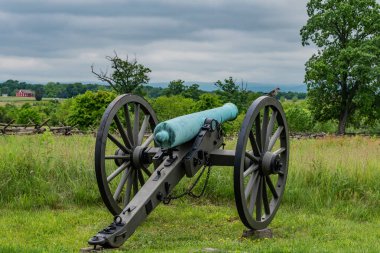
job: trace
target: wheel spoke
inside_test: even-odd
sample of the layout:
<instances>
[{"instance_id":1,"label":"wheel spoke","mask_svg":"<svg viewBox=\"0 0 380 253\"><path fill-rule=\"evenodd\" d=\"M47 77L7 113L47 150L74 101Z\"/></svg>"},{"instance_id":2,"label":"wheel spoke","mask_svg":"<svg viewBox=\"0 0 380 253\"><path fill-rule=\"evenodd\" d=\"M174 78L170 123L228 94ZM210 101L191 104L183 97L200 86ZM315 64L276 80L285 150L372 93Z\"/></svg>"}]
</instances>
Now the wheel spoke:
<instances>
[{"instance_id":1,"label":"wheel spoke","mask_svg":"<svg viewBox=\"0 0 380 253\"><path fill-rule=\"evenodd\" d=\"M259 183L258 191L256 199L256 221L261 221L262 213L262 195L263 183L261 179Z\"/></svg>"},{"instance_id":2,"label":"wheel spoke","mask_svg":"<svg viewBox=\"0 0 380 253\"><path fill-rule=\"evenodd\" d=\"M141 146L143 148L148 147L146 146L150 145L150 143L154 140L154 136L152 133L144 142Z\"/></svg>"},{"instance_id":3,"label":"wheel spoke","mask_svg":"<svg viewBox=\"0 0 380 253\"><path fill-rule=\"evenodd\" d=\"M251 194L249 210L250 215L251 214L253 214L254 206L255 205L258 194L258 192L260 184L260 177L259 173L256 173L257 176L256 176L254 184L254 188Z\"/></svg>"},{"instance_id":4,"label":"wheel spoke","mask_svg":"<svg viewBox=\"0 0 380 253\"><path fill-rule=\"evenodd\" d=\"M261 134L260 117L260 111L255 119L255 124L256 140L257 144L261 154L262 150L262 147Z\"/></svg>"},{"instance_id":5,"label":"wheel spoke","mask_svg":"<svg viewBox=\"0 0 380 253\"><path fill-rule=\"evenodd\" d=\"M277 116L277 111L273 110L267 129L266 140L266 150L269 150L268 145L269 140L271 135L272 135L273 130L275 121Z\"/></svg>"},{"instance_id":6,"label":"wheel spoke","mask_svg":"<svg viewBox=\"0 0 380 253\"><path fill-rule=\"evenodd\" d=\"M268 124L269 112L269 108L268 106L264 108L264 112L262 126L261 131L262 129L261 136L262 151L265 152L267 147L267 132Z\"/></svg>"},{"instance_id":7,"label":"wheel spoke","mask_svg":"<svg viewBox=\"0 0 380 253\"><path fill-rule=\"evenodd\" d=\"M256 178L258 173L252 175L251 176L244 191L245 199L248 199L251 193L251 189L252 190L255 179L255 176Z\"/></svg>"},{"instance_id":8,"label":"wheel spoke","mask_svg":"<svg viewBox=\"0 0 380 253\"><path fill-rule=\"evenodd\" d=\"M142 174L142 173L141 169L140 171L137 171L138 175L138 177L141 187L145 184L145 182L144 178Z\"/></svg>"},{"instance_id":9,"label":"wheel spoke","mask_svg":"<svg viewBox=\"0 0 380 253\"><path fill-rule=\"evenodd\" d=\"M109 133L108 133L107 137L116 145L125 153L131 153L131 150L129 149L118 141L114 136Z\"/></svg>"},{"instance_id":10,"label":"wheel spoke","mask_svg":"<svg viewBox=\"0 0 380 253\"><path fill-rule=\"evenodd\" d=\"M258 165L256 164L252 164L248 169L244 171L243 176L244 177L248 176L250 174L258 168Z\"/></svg>"},{"instance_id":11,"label":"wheel spoke","mask_svg":"<svg viewBox=\"0 0 380 253\"><path fill-rule=\"evenodd\" d=\"M271 180L270 176L266 176L266 182L274 198L278 198L278 195L276 190Z\"/></svg>"},{"instance_id":12,"label":"wheel spoke","mask_svg":"<svg viewBox=\"0 0 380 253\"><path fill-rule=\"evenodd\" d=\"M253 161L258 163L259 162L259 158L257 157L256 157L250 153L246 151L245 154L249 159Z\"/></svg>"},{"instance_id":13,"label":"wheel spoke","mask_svg":"<svg viewBox=\"0 0 380 253\"><path fill-rule=\"evenodd\" d=\"M131 143L127 136L121 123L119 118L116 113L115 117L114 115L114 120L119 131L121 137L125 145L130 148L132 147Z\"/></svg>"},{"instance_id":14,"label":"wheel spoke","mask_svg":"<svg viewBox=\"0 0 380 253\"><path fill-rule=\"evenodd\" d=\"M147 168L143 167L142 166L142 171L143 171L150 177L152 174Z\"/></svg>"},{"instance_id":15,"label":"wheel spoke","mask_svg":"<svg viewBox=\"0 0 380 253\"><path fill-rule=\"evenodd\" d=\"M126 172L122 175L122 177L113 196L113 197L116 201L119 196L125 183L126 183L128 176L128 174L130 173Z\"/></svg>"},{"instance_id":16,"label":"wheel spoke","mask_svg":"<svg viewBox=\"0 0 380 253\"><path fill-rule=\"evenodd\" d=\"M125 162L127 163L124 163L120 166L113 172L107 177L107 181L108 183L112 180L123 171L130 165L130 162ZM128 172L129 174L129 171Z\"/></svg>"},{"instance_id":17,"label":"wheel spoke","mask_svg":"<svg viewBox=\"0 0 380 253\"><path fill-rule=\"evenodd\" d=\"M130 155L109 155L104 157L106 158L104 159L115 159L113 160L118 159L129 159L130 157Z\"/></svg>"},{"instance_id":18,"label":"wheel spoke","mask_svg":"<svg viewBox=\"0 0 380 253\"><path fill-rule=\"evenodd\" d=\"M123 106L125 119L126 121L127 132L130 142L131 140L132 146L134 143L132 132L131 122L129 112L128 104L126 104Z\"/></svg>"},{"instance_id":19,"label":"wheel spoke","mask_svg":"<svg viewBox=\"0 0 380 253\"><path fill-rule=\"evenodd\" d=\"M252 130L251 130L249 134L249 138L251 145L253 151L255 155L259 157L261 153L258 145L255 138L253 133Z\"/></svg>"},{"instance_id":20,"label":"wheel spoke","mask_svg":"<svg viewBox=\"0 0 380 253\"><path fill-rule=\"evenodd\" d=\"M133 137L135 145L138 145L138 141L139 125L139 118L140 108L140 104L135 104L134 109L134 122L133 133Z\"/></svg>"},{"instance_id":21,"label":"wheel spoke","mask_svg":"<svg viewBox=\"0 0 380 253\"><path fill-rule=\"evenodd\" d=\"M265 181L266 181L264 176L262 179L262 197L265 214L268 215L270 214L270 209L269 202L268 198L266 185Z\"/></svg>"},{"instance_id":22,"label":"wheel spoke","mask_svg":"<svg viewBox=\"0 0 380 253\"><path fill-rule=\"evenodd\" d=\"M285 151L286 149L282 147L282 148L279 149L272 153L275 155L278 155Z\"/></svg>"},{"instance_id":23,"label":"wheel spoke","mask_svg":"<svg viewBox=\"0 0 380 253\"><path fill-rule=\"evenodd\" d=\"M137 170L133 171L135 172L133 176L133 186L134 196L137 194L138 190L138 182L137 175L138 171Z\"/></svg>"},{"instance_id":24,"label":"wheel spoke","mask_svg":"<svg viewBox=\"0 0 380 253\"><path fill-rule=\"evenodd\" d=\"M145 132L149 122L150 116L151 115L145 115L144 118L141 128L138 135L138 140L137 145L141 145Z\"/></svg>"},{"instance_id":25,"label":"wheel spoke","mask_svg":"<svg viewBox=\"0 0 380 253\"><path fill-rule=\"evenodd\" d=\"M281 133L284 128L283 126L279 126L273 135L270 139L268 147L268 151L271 151L274 145L279 137Z\"/></svg>"},{"instance_id":26,"label":"wheel spoke","mask_svg":"<svg viewBox=\"0 0 380 253\"><path fill-rule=\"evenodd\" d=\"M132 185L132 180L134 172L134 170L131 174L130 172L128 178L127 183L125 195L124 204L125 206L129 203L131 195Z\"/></svg>"}]
</instances>

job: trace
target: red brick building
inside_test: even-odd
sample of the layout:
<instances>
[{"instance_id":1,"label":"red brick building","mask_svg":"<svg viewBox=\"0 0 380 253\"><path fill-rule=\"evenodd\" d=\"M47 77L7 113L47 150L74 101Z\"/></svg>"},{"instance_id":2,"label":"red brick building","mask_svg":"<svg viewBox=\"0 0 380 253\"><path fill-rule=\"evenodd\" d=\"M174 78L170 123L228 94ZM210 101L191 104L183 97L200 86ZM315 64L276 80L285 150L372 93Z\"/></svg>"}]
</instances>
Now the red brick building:
<instances>
[{"instance_id":1,"label":"red brick building","mask_svg":"<svg viewBox=\"0 0 380 253\"><path fill-rule=\"evenodd\" d=\"M16 93L16 97L34 97L34 92L30 90L18 90Z\"/></svg>"}]
</instances>

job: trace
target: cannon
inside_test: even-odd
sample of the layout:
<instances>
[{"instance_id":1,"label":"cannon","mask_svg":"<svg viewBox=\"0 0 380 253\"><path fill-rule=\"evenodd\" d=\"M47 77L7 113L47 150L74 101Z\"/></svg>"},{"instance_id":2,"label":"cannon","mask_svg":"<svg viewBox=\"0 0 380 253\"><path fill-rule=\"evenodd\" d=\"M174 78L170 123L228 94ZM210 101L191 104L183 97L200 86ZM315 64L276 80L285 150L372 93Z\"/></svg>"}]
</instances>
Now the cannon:
<instances>
[{"instance_id":1,"label":"cannon","mask_svg":"<svg viewBox=\"0 0 380 253\"><path fill-rule=\"evenodd\" d=\"M137 228L160 203L167 203L173 198L172 191L183 177L192 177L203 172L206 167L217 166L225 166L233 169L233 182L236 207L242 223L248 228L254 230L264 230L273 219L278 209L285 190L288 169L289 153L289 140L288 129L284 111L279 101L272 97L262 96L256 99L248 109L240 129L235 150L224 150L224 136L221 125L226 121L235 119L238 113L235 104L228 103L221 107L186 115L159 123L155 112L147 101L137 95L125 94L117 97L106 109L96 136L95 155L95 170L98 187L105 205L114 217L113 221L105 228L89 239L88 243L94 247L115 248L120 247L134 232Z\"/></svg>"}]
</instances>

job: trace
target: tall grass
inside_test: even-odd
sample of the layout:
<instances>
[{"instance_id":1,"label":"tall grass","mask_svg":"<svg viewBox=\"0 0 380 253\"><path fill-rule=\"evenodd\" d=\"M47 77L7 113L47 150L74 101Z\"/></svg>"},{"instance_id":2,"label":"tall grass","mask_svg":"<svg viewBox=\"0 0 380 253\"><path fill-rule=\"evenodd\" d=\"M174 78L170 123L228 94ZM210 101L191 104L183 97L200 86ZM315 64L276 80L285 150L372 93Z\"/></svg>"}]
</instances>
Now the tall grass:
<instances>
[{"instance_id":1,"label":"tall grass","mask_svg":"<svg viewBox=\"0 0 380 253\"><path fill-rule=\"evenodd\" d=\"M371 215L380 215L380 139L359 137L345 138L328 137L322 140L304 140L292 142L291 160L289 170L290 173L286 193L286 197L284 202L292 205L297 208L306 207L318 212L323 212L327 209L331 209L335 211L337 215L346 216L353 219L367 220L371 219Z\"/></svg>"},{"instance_id":2,"label":"tall grass","mask_svg":"<svg viewBox=\"0 0 380 253\"><path fill-rule=\"evenodd\" d=\"M363 137L342 138L328 137L324 139L312 140L291 140L290 161L288 179L283 204L290 208L305 209L314 212L332 212L338 216L361 220L369 220L374 216L379 216L380 212L380 139ZM93 158L95 139L91 136L75 136L65 137L53 136L48 133L43 135L29 136L0 136L0 204L3 206L28 209L41 207L60 208L66 205L97 205L102 203L98 193L94 172ZM205 197L206 201L211 201L215 204L228 202L232 202L234 197L233 188L232 167L214 167L212 171ZM176 193L182 192L192 180L185 179L177 188ZM234 149L236 142L232 140L227 143L227 149ZM203 178L196 190L200 190Z\"/></svg>"},{"instance_id":3,"label":"tall grass","mask_svg":"<svg viewBox=\"0 0 380 253\"><path fill-rule=\"evenodd\" d=\"M55 136L47 133L43 135L27 136L0 136L0 203L4 206L24 208L30 208L46 206L57 208L65 204L72 204L85 205L100 202L98 195L93 170L93 156L94 138L90 136L79 136L63 137Z\"/></svg>"}]
</instances>

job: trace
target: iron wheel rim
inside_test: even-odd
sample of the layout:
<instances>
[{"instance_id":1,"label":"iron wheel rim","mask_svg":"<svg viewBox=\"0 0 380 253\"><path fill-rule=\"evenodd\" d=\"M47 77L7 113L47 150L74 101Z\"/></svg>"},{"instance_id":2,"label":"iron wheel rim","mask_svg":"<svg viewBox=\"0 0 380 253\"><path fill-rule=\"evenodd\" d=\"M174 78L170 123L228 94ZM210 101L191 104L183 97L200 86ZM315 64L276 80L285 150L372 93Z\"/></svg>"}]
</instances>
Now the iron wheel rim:
<instances>
[{"instance_id":1,"label":"iron wheel rim","mask_svg":"<svg viewBox=\"0 0 380 253\"><path fill-rule=\"evenodd\" d=\"M155 112L146 100L138 96L130 94L125 94L117 97L109 104L103 115L99 128L97 132L95 148L95 172L99 191L103 201L110 212L114 215L119 214L123 209L137 193L139 189L138 185L143 186L140 175L144 173L141 168L135 168L132 160L133 150L137 147L144 145L140 139L142 129L139 128L144 124L151 129L151 136L147 139L151 139L147 146L154 144L153 137L153 131L158 122ZM106 154L107 142L109 141L117 146L114 141L109 138L114 138L123 146L125 150L118 146L118 148L125 157L122 159L122 163L114 171L116 175L106 173L109 168L106 164L106 158L112 157L111 153ZM125 185L125 195L126 193L128 184L130 184L130 199L121 203L113 196L122 183L121 195ZM140 116L144 114L144 120L141 125L135 125L134 117L132 122L129 110L132 105L134 110L138 110L137 114L138 120L136 122L140 122ZM118 178L116 177L121 177L118 186L115 191L110 188L111 181ZM111 124L116 125L116 129L119 131L120 137L116 137L110 133ZM118 118L125 133L124 139L115 118ZM125 123L120 120L119 111L125 114ZM128 114L129 120L129 127L126 118ZM125 137L129 140L129 144L125 141ZM134 129L137 126L140 131ZM149 116L146 121L145 116ZM146 128L142 134L145 134ZM129 153L129 159L127 157ZM123 166L126 168L121 168ZM135 185L137 181L137 186Z\"/></svg>"},{"instance_id":2,"label":"iron wheel rim","mask_svg":"<svg viewBox=\"0 0 380 253\"><path fill-rule=\"evenodd\" d=\"M247 228L258 230L266 228L273 219L278 209L282 199L285 188L288 170L289 156L289 142L288 129L284 111L280 103L274 98L266 96L262 96L254 101L248 110L239 133L236 149L234 165L234 189L236 205L240 219ZM263 155L268 152L277 158L275 151L279 152L278 156L282 167L276 174L269 172L263 168ZM263 120L260 119L261 111L268 116L263 116ZM279 148L272 152L275 145L279 145ZM247 150L248 142L252 150ZM269 119L269 111L273 112ZM277 181L272 180L277 177ZM274 140L270 141L274 136ZM245 186L244 180L247 182ZM268 151L269 147L272 150ZM254 126L255 131L252 130Z\"/></svg>"}]
</instances>

